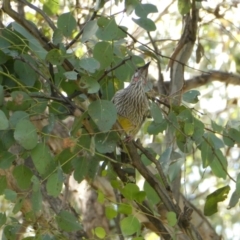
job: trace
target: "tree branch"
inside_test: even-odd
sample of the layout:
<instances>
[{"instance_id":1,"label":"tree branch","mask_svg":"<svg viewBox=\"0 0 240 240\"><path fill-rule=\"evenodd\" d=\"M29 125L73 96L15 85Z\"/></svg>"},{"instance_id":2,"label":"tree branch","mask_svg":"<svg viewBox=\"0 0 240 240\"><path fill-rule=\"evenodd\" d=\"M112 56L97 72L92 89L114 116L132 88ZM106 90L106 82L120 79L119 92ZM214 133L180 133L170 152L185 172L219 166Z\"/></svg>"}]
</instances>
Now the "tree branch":
<instances>
[{"instance_id":1,"label":"tree branch","mask_svg":"<svg viewBox=\"0 0 240 240\"><path fill-rule=\"evenodd\" d=\"M189 90L194 88L198 88L209 83L213 81L217 81L222 82L226 84L240 85L240 75L221 71L212 71L208 73L203 73L202 75L193 77L185 81L183 89L184 93L185 92Z\"/></svg>"}]
</instances>

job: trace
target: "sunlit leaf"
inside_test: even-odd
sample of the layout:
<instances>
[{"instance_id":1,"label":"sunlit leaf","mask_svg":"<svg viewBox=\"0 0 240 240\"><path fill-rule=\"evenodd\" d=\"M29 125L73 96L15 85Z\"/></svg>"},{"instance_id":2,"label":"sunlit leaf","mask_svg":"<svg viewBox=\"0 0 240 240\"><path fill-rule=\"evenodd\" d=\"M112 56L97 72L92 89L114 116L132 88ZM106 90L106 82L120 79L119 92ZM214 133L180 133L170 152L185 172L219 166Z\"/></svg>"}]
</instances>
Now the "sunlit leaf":
<instances>
[{"instance_id":1,"label":"sunlit leaf","mask_svg":"<svg viewBox=\"0 0 240 240\"><path fill-rule=\"evenodd\" d=\"M175 212L167 212L167 216L166 214L167 217L168 225L172 227L176 225L178 221L177 217Z\"/></svg>"},{"instance_id":2,"label":"sunlit leaf","mask_svg":"<svg viewBox=\"0 0 240 240\"><path fill-rule=\"evenodd\" d=\"M100 239L104 239L106 235L106 230L105 232L104 228L100 227L96 227L94 230L95 235Z\"/></svg>"},{"instance_id":3,"label":"sunlit leaf","mask_svg":"<svg viewBox=\"0 0 240 240\"><path fill-rule=\"evenodd\" d=\"M191 8L191 4L190 0L178 0L178 9L181 14L184 15L188 13L189 13L189 12Z\"/></svg>"},{"instance_id":4,"label":"sunlit leaf","mask_svg":"<svg viewBox=\"0 0 240 240\"><path fill-rule=\"evenodd\" d=\"M217 204L220 202L224 201L227 197L228 194L230 190L230 188L229 186L225 186L225 187L220 188L215 191L207 196L206 201L204 208L204 215L206 216L210 216L217 212L218 211Z\"/></svg>"}]
</instances>

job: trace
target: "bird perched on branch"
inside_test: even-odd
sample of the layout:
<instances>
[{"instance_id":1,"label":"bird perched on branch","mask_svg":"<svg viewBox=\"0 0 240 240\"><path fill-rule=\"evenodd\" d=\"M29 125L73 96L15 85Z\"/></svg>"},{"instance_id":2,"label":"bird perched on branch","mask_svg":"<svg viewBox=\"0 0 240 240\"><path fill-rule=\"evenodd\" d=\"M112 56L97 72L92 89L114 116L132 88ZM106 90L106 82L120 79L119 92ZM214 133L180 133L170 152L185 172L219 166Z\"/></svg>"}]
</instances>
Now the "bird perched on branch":
<instances>
[{"instance_id":1,"label":"bird perched on branch","mask_svg":"<svg viewBox=\"0 0 240 240\"><path fill-rule=\"evenodd\" d=\"M145 87L148 81L148 69L150 62L142 67L138 68L132 77L131 81L129 86L116 92L112 100L112 101L116 107L118 115L118 122L127 135L126 141L132 140L139 130L145 119L148 113L149 106L148 99L145 92Z\"/></svg>"}]
</instances>

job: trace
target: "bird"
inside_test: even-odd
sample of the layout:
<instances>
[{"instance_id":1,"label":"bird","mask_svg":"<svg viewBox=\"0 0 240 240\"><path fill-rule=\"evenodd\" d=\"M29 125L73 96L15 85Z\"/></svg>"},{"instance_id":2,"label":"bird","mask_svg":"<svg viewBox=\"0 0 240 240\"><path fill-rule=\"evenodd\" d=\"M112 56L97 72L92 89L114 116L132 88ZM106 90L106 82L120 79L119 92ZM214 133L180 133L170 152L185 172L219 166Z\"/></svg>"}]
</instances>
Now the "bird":
<instances>
[{"instance_id":1,"label":"bird","mask_svg":"<svg viewBox=\"0 0 240 240\"><path fill-rule=\"evenodd\" d=\"M130 83L127 87L116 92L112 99L112 101L116 108L118 117L117 118L118 123L121 129L123 129L126 134L126 141L130 141L134 139L135 135L137 134L141 127L149 111L149 104L147 96L145 92L145 87L148 81L148 68L151 62L149 62L143 66L138 68L135 72L131 79Z\"/></svg>"}]
</instances>

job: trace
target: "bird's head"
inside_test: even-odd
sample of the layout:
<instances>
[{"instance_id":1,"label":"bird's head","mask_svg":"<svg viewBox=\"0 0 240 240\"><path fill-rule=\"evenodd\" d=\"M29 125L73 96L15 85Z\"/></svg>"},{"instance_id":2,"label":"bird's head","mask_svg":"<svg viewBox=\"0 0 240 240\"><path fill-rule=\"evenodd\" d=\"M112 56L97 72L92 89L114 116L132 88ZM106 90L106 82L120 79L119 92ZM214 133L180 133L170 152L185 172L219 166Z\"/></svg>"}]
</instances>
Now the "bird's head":
<instances>
[{"instance_id":1,"label":"bird's head","mask_svg":"<svg viewBox=\"0 0 240 240\"><path fill-rule=\"evenodd\" d=\"M149 62L143 66L138 68L134 74L131 80L131 84L135 85L136 84L142 84L143 86L146 85L146 84L148 80L148 68L150 64L150 62Z\"/></svg>"}]
</instances>

